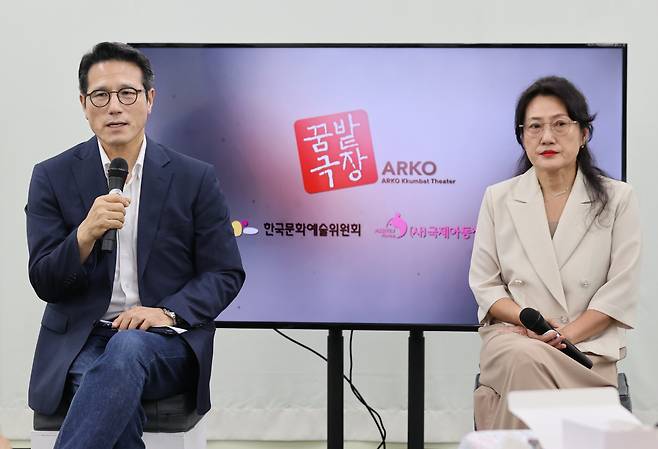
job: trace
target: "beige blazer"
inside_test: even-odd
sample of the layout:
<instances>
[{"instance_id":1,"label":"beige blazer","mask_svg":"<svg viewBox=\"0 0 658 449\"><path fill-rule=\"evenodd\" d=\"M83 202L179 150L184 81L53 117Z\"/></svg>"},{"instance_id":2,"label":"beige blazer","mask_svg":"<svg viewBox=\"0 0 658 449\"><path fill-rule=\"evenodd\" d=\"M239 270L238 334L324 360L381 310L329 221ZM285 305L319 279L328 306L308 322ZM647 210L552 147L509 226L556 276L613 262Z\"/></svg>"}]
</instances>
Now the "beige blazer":
<instances>
[{"instance_id":1,"label":"beige blazer","mask_svg":"<svg viewBox=\"0 0 658 449\"><path fill-rule=\"evenodd\" d=\"M582 174L579 170L554 235L551 240L542 193L533 167L524 174L487 188L479 215L468 281L479 305L478 318L485 325L490 323L489 308L499 299L509 297L522 307L532 307L540 311L543 316L565 324L577 318L587 309L597 310L614 318L616 323L601 334L577 345L579 349L601 355L614 362L625 356L625 329L633 328L636 312L641 239L637 199L631 186L623 182L605 178L605 182L610 198L603 215L595 220Z\"/></svg>"}]
</instances>

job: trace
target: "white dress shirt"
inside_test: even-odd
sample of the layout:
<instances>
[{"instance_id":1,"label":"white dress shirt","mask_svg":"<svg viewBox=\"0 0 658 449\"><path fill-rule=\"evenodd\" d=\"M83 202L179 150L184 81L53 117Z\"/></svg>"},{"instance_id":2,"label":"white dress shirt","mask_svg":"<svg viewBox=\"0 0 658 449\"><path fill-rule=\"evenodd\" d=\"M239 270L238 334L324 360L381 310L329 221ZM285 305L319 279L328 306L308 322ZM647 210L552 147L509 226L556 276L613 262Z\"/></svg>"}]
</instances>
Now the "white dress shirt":
<instances>
[{"instance_id":1,"label":"white dress shirt","mask_svg":"<svg viewBox=\"0 0 658 449\"><path fill-rule=\"evenodd\" d=\"M142 305L139 296L137 263L136 254L139 206L141 189L142 171L146 146L146 138L144 138L135 164L127 180L123 190L123 196L128 197L131 202L127 209L123 227L117 233L117 253L113 286L111 300L108 309L102 318L108 320L116 318L120 313L133 307ZM110 165L110 161L99 140L98 142L100 155L106 177Z\"/></svg>"}]
</instances>

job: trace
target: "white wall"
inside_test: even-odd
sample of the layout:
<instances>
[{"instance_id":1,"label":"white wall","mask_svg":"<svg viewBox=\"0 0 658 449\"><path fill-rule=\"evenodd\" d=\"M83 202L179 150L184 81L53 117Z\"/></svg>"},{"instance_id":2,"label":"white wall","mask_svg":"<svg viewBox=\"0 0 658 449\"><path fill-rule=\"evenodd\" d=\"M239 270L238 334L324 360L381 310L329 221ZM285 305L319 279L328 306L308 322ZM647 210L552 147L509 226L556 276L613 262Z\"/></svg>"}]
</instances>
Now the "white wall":
<instances>
[{"instance_id":1,"label":"white wall","mask_svg":"<svg viewBox=\"0 0 658 449\"><path fill-rule=\"evenodd\" d=\"M525 42L628 42L628 178L639 193L645 237L644 272L638 328L630 337L630 354L622 368L628 373L636 413L649 424L658 421L658 385L654 374L658 366L653 343L658 340L654 318L657 314L658 240L652 226L658 217L655 192L658 151L658 50L658 3L652 0L595 0L531 2L525 0L431 1L335 0L331 1L291 0L94 2L75 0L68 2L3 2L0 14L0 157L4 168L0 177L1 213L0 249L2 253L0 296L0 429L11 438L26 438L31 427L31 415L26 406L27 381L42 307L28 285L23 208L32 165L86 138L90 134L77 103L76 74L80 56L100 40L142 42L426 42L430 43ZM270 331L222 330L218 332L213 388L214 404L210 429L211 438L262 439L322 439L326 433L324 364ZM428 334L427 339L426 436L428 441L456 441L471 427L471 383L477 368L479 342L475 334ZM406 336L402 333L356 333L356 380L371 403L382 411L392 441L406 438ZM346 394L346 438L351 439L375 439L376 433L365 412ZM297 331L293 334L325 351L325 333Z\"/></svg>"}]
</instances>

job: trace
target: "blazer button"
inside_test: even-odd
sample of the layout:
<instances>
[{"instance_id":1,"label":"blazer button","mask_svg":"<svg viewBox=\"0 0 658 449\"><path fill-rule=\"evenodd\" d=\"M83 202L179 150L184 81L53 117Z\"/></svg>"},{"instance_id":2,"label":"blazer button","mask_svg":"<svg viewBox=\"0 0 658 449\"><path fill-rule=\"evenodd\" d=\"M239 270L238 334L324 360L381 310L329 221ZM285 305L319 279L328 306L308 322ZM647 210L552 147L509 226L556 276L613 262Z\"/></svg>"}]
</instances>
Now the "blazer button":
<instances>
[{"instance_id":1,"label":"blazer button","mask_svg":"<svg viewBox=\"0 0 658 449\"><path fill-rule=\"evenodd\" d=\"M587 280L582 280L581 282L581 286L585 288L589 287L590 286L590 282Z\"/></svg>"},{"instance_id":2,"label":"blazer button","mask_svg":"<svg viewBox=\"0 0 658 449\"><path fill-rule=\"evenodd\" d=\"M560 316L560 322L563 324L567 324L569 322L569 318L568 317L563 315L564 316Z\"/></svg>"},{"instance_id":3,"label":"blazer button","mask_svg":"<svg viewBox=\"0 0 658 449\"><path fill-rule=\"evenodd\" d=\"M512 281L513 284L519 286L523 285L526 283L522 280L520 279L516 279Z\"/></svg>"}]
</instances>

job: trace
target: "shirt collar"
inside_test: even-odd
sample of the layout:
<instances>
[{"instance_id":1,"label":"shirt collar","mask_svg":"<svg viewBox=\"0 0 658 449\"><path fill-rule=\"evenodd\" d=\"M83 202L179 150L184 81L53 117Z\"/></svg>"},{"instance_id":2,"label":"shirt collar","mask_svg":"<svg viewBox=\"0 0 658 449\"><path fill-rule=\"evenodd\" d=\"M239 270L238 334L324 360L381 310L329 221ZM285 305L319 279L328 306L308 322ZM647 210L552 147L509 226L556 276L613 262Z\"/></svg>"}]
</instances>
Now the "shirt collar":
<instances>
[{"instance_id":1,"label":"shirt collar","mask_svg":"<svg viewBox=\"0 0 658 449\"><path fill-rule=\"evenodd\" d=\"M132 177L130 178L138 179L141 177L141 173L143 165L145 155L146 143L146 137L145 135L143 141L141 145L139 154L132 171ZM103 171L107 179L107 173L111 162L104 149L99 139L97 139L98 146L101 160L103 167Z\"/></svg>"}]
</instances>

